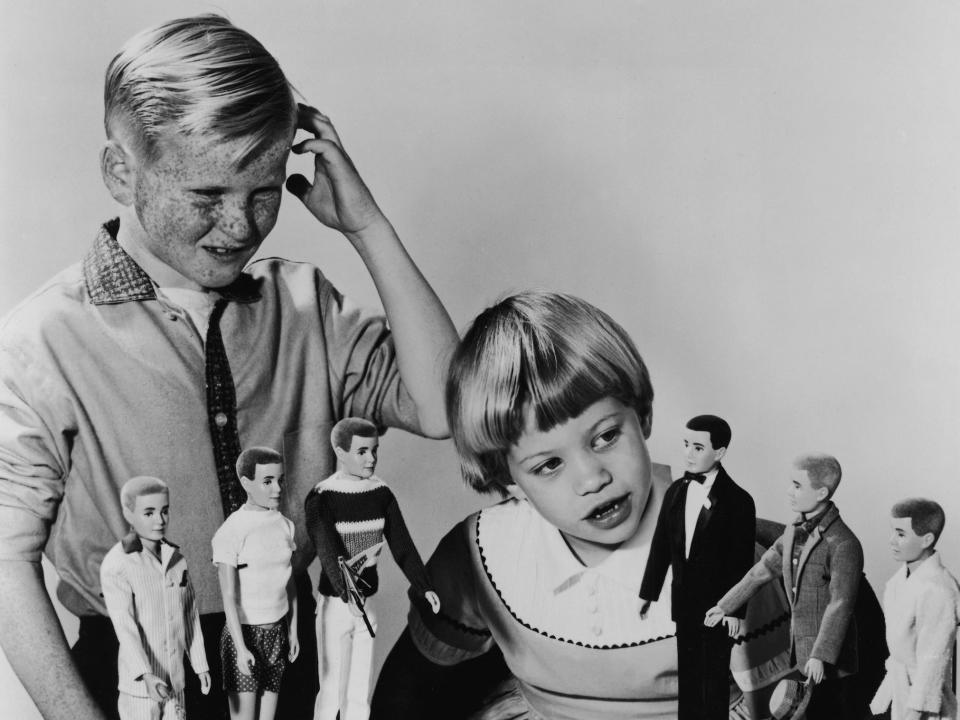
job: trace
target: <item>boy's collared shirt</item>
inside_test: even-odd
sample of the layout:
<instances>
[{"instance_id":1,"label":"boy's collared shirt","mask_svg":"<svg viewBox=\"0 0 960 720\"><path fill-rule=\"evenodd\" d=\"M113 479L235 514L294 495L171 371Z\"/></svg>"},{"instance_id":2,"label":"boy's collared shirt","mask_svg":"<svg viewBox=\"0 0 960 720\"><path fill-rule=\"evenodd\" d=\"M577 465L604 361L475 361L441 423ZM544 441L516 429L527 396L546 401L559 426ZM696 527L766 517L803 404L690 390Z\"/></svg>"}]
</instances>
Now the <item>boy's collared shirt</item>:
<instances>
[{"instance_id":1,"label":"boy's collared shirt","mask_svg":"<svg viewBox=\"0 0 960 720\"><path fill-rule=\"evenodd\" d=\"M0 321L0 559L37 562L45 552L61 576L58 598L75 615L105 614L97 571L99 560L126 530L118 488L130 477L162 471L178 504L178 538L186 556L195 560L193 581L201 614L223 610L215 568L208 563L211 536L224 520L204 391L205 375L204 340L185 311L158 294L150 278L120 247L115 238L119 221L104 224L84 262L62 272ZM309 549L301 501L317 479L333 471L336 462L328 440L331 426L343 415L370 417L377 425L419 430L415 406L400 379L393 342L382 314L363 311L342 297L316 267L269 257L253 263L243 275L219 324L236 389L238 434L283 451L289 479L281 511L296 523L298 547ZM294 557L294 570L304 573L313 553L301 552Z\"/></svg>"},{"instance_id":2,"label":"boy's collared shirt","mask_svg":"<svg viewBox=\"0 0 960 720\"><path fill-rule=\"evenodd\" d=\"M196 674L209 671L192 585L188 575L186 561L177 546L165 540L161 541L159 558L143 547L139 537L131 533L109 550L101 566L100 575L105 603L119 640L118 668L120 692L139 697L149 696L142 678L145 673L151 673L169 684L173 692L182 692L185 684L183 653L188 652L191 666Z\"/></svg>"}]
</instances>

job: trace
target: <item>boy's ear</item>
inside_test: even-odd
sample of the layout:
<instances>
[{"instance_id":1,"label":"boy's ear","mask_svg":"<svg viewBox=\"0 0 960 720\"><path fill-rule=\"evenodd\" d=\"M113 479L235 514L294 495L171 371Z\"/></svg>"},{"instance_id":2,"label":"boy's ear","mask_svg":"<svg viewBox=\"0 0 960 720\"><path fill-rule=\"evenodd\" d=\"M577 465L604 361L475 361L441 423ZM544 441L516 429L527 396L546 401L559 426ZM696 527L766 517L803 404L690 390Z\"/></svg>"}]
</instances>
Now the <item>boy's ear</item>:
<instances>
[{"instance_id":1,"label":"boy's ear","mask_svg":"<svg viewBox=\"0 0 960 720\"><path fill-rule=\"evenodd\" d=\"M830 491L825 485L817 489L817 496L820 502L824 502L830 498Z\"/></svg>"},{"instance_id":2,"label":"boy's ear","mask_svg":"<svg viewBox=\"0 0 960 720\"><path fill-rule=\"evenodd\" d=\"M338 461L342 462L346 453L346 451L338 446L334 446L333 449L336 457Z\"/></svg>"},{"instance_id":3,"label":"boy's ear","mask_svg":"<svg viewBox=\"0 0 960 720\"><path fill-rule=\"evenodd\" d=\"M935 541L935 537L933 533L926 533L921 537L921 541L923 549L929 549L934 545Z\"/></svg>"},{"instance_id":4,"label":"boy's ear","mask_svg":"<svg viewBox=\"0 0 960 720\"><path fill-rule=\"evenodd\" d=\"M723 458L727 450L726 446L715 450L715 457L718 462Z\"/></svg>"},{"instance_id":5,"label":"boy's ear","mask_svg":"<svg viewBox=\"0 0 960 720\"><path fill-rule=\"evenodd\" d=\"M125 520L132 525L133 523L133 512L124 505L122 505L122 513Z\"/></svg>"},{"instance_id":6,"label":"boy's ear","mask_svg":"<svg viewBox=\"0 0 960 720\"><path fill-rule=\"evenodd\" d=\"M131 206L134 201L134 189L136 172L134 165L134 159L128 149L115 139L110 138L101 151L100 158L101 172L103 180L112 197L123 206Z\"/></svg>"}]
</instances>

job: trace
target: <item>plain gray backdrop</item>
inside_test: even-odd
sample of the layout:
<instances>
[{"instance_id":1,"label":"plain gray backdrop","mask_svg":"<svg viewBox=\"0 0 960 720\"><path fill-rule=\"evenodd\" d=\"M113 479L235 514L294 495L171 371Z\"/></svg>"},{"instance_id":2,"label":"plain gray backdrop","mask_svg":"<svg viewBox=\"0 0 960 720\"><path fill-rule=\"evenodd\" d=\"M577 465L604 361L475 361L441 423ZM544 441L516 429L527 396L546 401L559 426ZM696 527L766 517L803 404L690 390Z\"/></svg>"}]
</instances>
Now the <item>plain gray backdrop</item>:
<instances>
[{"instance_id":1,"label":"plain gray backdrop","mask_svg":"<svg viewBox=\"0 0 960 720\"><path fill-rule=\"evenodd\" d=\"M960 5L942 0L651 2L619 0L524 0L407 2L371 0L191 3L107 1L26 3L3 1L0 176L0 313L4 313L61 268L82 258L99 224L116 212L99 176L103 69L125 39L144 26L180 15L216 10L253 33L275 54L304 99L331 116L364 178L461 329L483 307L508 291L536 286L579 294L609 312L631 332L652 371L656 392L653 458L678 467L682 424L692 415L712 411L729 419L735 435L725 464L733 477L755 496L761 516L788 518L784 494L790 458L805 450L836 453L846 471L836 501L865 546L867 575L878 592L895 567L887 552L888 507L906 495L933 496L945 506L949 524L940 545L947 565L958 570L960 417L958 313L960 306ZM424 557L451 525L487 500L464 490L451 446L392 431L385 438L379 474L393 485ZM340 289L365 305L380 305L369 278L344 238L319 226L297 200L287 195L278 225L260 253L318 263ZM405 582L388 559L379 600L378 666L406 620ZM5 717L38 717L6 665L0 668Z\"/></svg>"}]
</instances>

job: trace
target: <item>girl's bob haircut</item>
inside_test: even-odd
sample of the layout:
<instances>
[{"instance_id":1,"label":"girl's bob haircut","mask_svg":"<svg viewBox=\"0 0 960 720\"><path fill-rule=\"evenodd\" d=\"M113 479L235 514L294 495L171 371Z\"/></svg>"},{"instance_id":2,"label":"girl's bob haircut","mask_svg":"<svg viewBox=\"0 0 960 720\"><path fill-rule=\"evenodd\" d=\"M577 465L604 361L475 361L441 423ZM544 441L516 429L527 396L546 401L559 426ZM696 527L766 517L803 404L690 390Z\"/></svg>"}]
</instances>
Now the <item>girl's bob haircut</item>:
<instances>
[{"instance_id":1,"label":"girl's bob haircut","mask_svg":"<svg viewBox=\"0 0 960 720\"><path fill-rule=\"evenodd\" d=\"M654 393L647 368L627 332L605 313L584 300L570 295L531 290L507 297L481 313L471 325L452 357L446 388L446 412L465 481L480 492L506 492L506 486L512 484L507 465L507 453L525 431L530 412L538 430L546 431L578 416L592 404L609 396L635 409L642 426L648 431Z\"/></svg>"}]
</instances>

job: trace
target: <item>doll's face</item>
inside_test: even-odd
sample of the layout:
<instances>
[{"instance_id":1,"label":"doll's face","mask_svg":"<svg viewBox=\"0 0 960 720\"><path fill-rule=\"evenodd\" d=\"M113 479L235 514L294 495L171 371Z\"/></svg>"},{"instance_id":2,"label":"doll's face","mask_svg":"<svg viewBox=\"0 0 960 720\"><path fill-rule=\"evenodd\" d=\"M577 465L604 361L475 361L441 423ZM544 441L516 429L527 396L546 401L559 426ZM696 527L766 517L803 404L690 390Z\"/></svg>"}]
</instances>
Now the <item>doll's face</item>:
<instances>
[{"instance_id":1,"label":"doll's face","mask_svg":"<svg viewBox=\"0 0 960 720\"><path fill-rule=\"evenodd\" d=\"M164 492L141 495L135 498L133 510L124 507L123 512L125 518L131 525L135 533L143 540L153 543L163 540L169 519L169 494Z\"/></svg>"},{"instance_id":2,"label":"doll's face","mask_svg":"<svg viewBox=\"0 0 960 720\"><path fill-rule=\"evenodd\" d=\"M580 415L547 431L538 430L531 412L527 417L527 428L506 456L509 472L520 491L546 520L558 528L568 544L585 565L596 565L637 532L650 493L652 470L641 424L635 410L612 398L605 398L590 406Z\"/></svg>"},{"instance_id":3,"label":"doll's face","mask_svg":"<svg viewBox=\"0 0 960 720\"><path fill-rule=\"evenodd\" d=\"M694 473L706 473L713 469L720 461L726 451L725 447L714 449L709 432L685 428L683 439L684 456L687 470Z\"/></svg>"},{"instance_id":4,"label":"doll's face","mask_svg":"<svg viewBox=\"0 0 960 720\"><path fill-rule=\"evenodd\" d=\"M813 488L807 471L795 467L791 469L788 491L788 497L791 510L798 513L811 513L828 500L829 492L825 487Z\"/></svg>"},{"instance_id":5,"label":"doll's face","mask_svg":"<svg viewBox=\"0 0 960 720\"><path fill-rule=\"evenodd\" d=\"M283 481L284 480L283 467L282 463L272 463L268 464L259 464L255 466L254 478L241 478L241 484L247 493L248 498L247 505L251 509L274 510L279 508Z\"/></svg>"},{"instance_id":6,"label":"doll's face","mask_svg":"<svg viewBox=\"0 0 960 720\"><path fill-rule=\"evenodd\" d=\"M378 459L379 437L362 437L358 435L354 435L351 440L351 445L349 450L337 447L335 451L344 472L357 479L366 479L371 477L375 472Z\"/></svg>"},{"instance_id":7,"label":"doll's face","mask_svg":"<svg viewBox=\"0 0 960 720\"><path fill-rule=\"evenodd\" d=\"M912 520L908 517L903 518L891 518L890 522L892 530L890 541L891 551L894 558L897 562L911 563L924 557L928 548L932 546L934 538L932 532L921 536L916 534L912 527Z\"/></svg>"}]
</instances>

